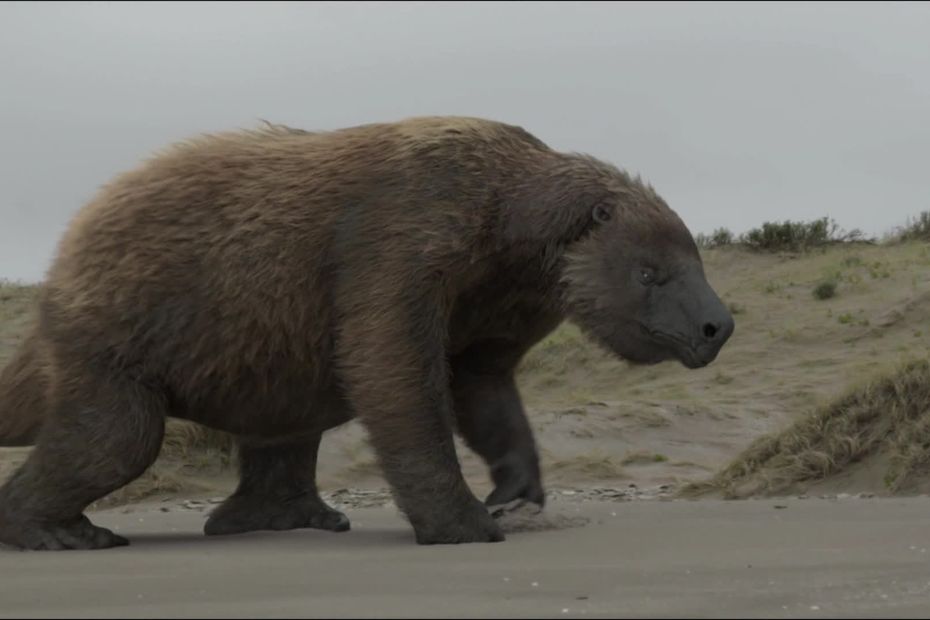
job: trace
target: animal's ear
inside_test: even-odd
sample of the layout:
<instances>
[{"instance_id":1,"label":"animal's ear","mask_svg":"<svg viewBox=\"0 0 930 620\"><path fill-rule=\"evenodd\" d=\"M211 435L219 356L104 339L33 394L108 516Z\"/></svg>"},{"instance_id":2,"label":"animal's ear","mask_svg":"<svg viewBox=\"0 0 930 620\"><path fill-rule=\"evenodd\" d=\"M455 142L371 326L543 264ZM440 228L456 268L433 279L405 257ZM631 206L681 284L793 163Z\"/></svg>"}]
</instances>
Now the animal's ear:
<instances>
[{"instance_id":1,"label":"animal's ear","mask_svg":"<svg viewBox=\"0 0 930 620\"><path fill-rule=\"evenodd\" d=\"M569 242L579 238L592 228L612 218L612 207L606 199L602 188L586 179L579 179L570 174L562 173L538 177L523 187L508 201L502 205L503 236L507 242Z\"/></svg>"}]
</instances>

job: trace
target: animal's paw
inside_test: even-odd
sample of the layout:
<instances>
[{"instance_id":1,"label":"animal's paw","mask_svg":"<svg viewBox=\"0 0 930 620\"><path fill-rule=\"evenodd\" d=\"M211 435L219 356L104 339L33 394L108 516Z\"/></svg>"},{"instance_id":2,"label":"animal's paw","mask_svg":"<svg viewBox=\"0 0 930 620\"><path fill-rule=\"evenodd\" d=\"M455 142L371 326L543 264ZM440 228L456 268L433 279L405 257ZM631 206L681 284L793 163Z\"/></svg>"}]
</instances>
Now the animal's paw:
<instances>
[{"instance_id":1,"label":"animal's paw","mask_svg":"<svg viewBox=\"0 0 930 620\"><path fill-rule=\"evenodd\" d=\"M205 524L204 531L206 535L227 535L262 530L286 530L304 528L320 529L336 532L348 531L350 527L349 519L344 514L329 507L316 494L309 494L290 499L249 495L234 495L229 498L214 511Z\"/></svg>"},{"instance_id":2,"label":"animal's paw","mask_svg":"<svg viewBox=\"0 0 930 620\"><path fill-rule=\"evenodd\" d=\"M500 542L506 540L503 532L488 511L486 507L475 499L459 509L452 508L447 510L440 507L432 511L430 516L414 523L417 543L422 545L471 543L478 542Z\"/></svg>"},{"instance_id":3,"label":"animal's paw","mask_svg":"<svg viewBox=\"0 0 930 620\"><path fill-rule=\"evenodd\" d=\"M129 541L107 529L93 525L86 516L82 515L78 518L70 521L57 523L43 523L28 521L19 522L3 519L0 523L0 542L25 550L87 550L102 549L128 545Z\"/></svg>"},{"instance_id":4,"label":"animal's paw","mask_svg":"<svg viewBox=\"0 0 930 620\"><path fill-rule=\"evenodd\" d=\"M504 460L492 468L492 474L496 487L484 502L493 516L497 517L521 507L528 502L537 505L541 510L545 504L545 494L541 481L538 466L534 455L522 458L515 456Z\"/></svg>"}]
</instances>

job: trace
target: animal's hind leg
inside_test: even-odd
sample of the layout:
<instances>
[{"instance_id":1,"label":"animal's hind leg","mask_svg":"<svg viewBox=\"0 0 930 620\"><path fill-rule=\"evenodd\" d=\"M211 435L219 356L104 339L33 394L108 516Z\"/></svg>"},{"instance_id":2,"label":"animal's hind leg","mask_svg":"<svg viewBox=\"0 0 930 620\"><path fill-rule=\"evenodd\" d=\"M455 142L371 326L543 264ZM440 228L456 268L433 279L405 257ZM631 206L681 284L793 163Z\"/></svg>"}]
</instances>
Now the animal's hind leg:
<instances>
[{"instance_id":1,"label":"animal's hind leg","mask_svg":"<svg viewBox=\"0 0 930 620\"><path fill-rule=\"evenodd\" d=\"M25 446L34 444L42 425L49 414L47 364L41 342L37 334L32 332L22 343L12 358L0 372L0 446Z\"/></svg>"},{"instance_id":2,"label":"animal's hind leg","mask_svg":"<svg viewBox=\"0 0 930 620\"><path fill-rule=\"evenodd\" d=\"M156 459L164 432L165 406L162 398L148 389L128 380L83 374L62 378L54 407L38 438L37 445L25 463L0 490L0 542L27 549L44 550L79 549L97 549L129 544L125 539L93 524L82 514L87 505L134 480Z\"/></svg>"},{"instance_id":3,"label":"animal's hind leg","mask_svg":"<svg viewBox=\"0 0 930 620\"><path fill-rule=\"evenodd\" d=\"M272 443L244 440L240 441L240 482L236 492L212 513L204 528L206 535L226 535L258 530L285 530L301 528L311 528L339 532L349 530L350 524L347 516L327 506L319 496L315 481L317 457L321 434L314 433L300 441Z\"/></svg>"}]
</instances>

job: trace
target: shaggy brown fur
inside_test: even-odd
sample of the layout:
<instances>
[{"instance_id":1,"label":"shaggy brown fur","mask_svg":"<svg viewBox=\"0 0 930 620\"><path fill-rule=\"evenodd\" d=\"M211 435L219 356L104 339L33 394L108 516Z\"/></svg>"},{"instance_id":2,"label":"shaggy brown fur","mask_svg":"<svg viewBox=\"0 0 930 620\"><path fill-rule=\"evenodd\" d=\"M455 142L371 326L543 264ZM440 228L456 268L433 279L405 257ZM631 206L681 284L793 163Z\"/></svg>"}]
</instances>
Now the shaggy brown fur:
<instances>
[{"instance_id":1,"label":"shaggy brown fur","mask_svg":"<svg viewBox=\"0 0 930 620\"><path fill-rule=\"evenodd\" d=\"M3 413L0 417L0 445L11 446L28 446L34 443L48 410L47 398L50 388L48 378L49 369L47 360L42 349L42 343L37 334L33 333L26 337L12 358L0 373L0 409Z\"/></svg>"},{"instance_id":2,"label":"shaggy brown fur","mask_svg":"<svg viewBox=\"0 0 930 620\"><path fill-rule=\"evenodd\" d=\"M242 436L240 487L206 524L207 534L301 527L348 530L348 520L321 502L314 481L317 450L322 432L357 415L367 428L388 481L421 544L503 540L499 527L462 479L451 436L454 427L489 464L497 487L489 502L544 499L534 443L512 373L523 354L569 315L620 356L649 363L675 357L690 365L709 364L733 328L705 280L688 230L649 186L598 160L555 152L521 128L473 118L433 117L314 133L270 125L265 129L200 137L174 147L114 181L75 217L61 241L40 301L38 333L26 342L0 383L0 414L6 418L0 442L24 442L46 412L36 447L27 462L0 491L0 541L29 549L98 548L127 543L123 538L91 524L81 513L89 503L135 479L157 458L166 416L185 418ZM671 316L660 331L643 312ZM668 283L676 298L667 300L658 285Z\"/></svg>"}]
</instances>

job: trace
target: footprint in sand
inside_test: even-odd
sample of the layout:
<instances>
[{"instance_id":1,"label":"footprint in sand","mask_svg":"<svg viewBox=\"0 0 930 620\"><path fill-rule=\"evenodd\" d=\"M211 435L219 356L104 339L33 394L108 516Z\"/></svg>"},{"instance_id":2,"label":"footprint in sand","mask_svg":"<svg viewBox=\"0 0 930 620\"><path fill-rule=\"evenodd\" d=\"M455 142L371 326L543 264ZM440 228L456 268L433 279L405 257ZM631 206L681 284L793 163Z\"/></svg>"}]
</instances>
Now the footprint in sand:
<instances>
[{"instance_id":1,"label":"footprint in sand","mask_svg":"<svg viewBox=\"0 0 930 620\"><path fill-rule=\"evenodd\" d=\"M577 515L572 516L542 511L539 507L533 504L524 504L513 507L503 506L491 510L504 533L529 532L556 530L561 530L585 526L590 522L589 518Z\"/></svg>"}]
</instances>

